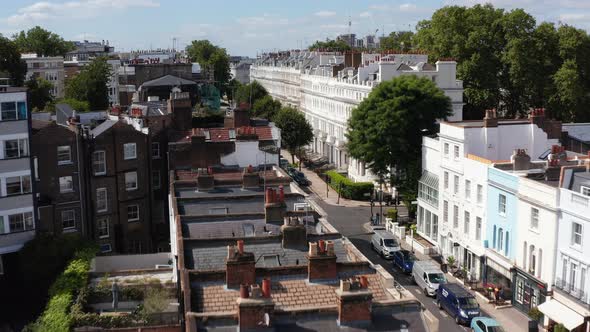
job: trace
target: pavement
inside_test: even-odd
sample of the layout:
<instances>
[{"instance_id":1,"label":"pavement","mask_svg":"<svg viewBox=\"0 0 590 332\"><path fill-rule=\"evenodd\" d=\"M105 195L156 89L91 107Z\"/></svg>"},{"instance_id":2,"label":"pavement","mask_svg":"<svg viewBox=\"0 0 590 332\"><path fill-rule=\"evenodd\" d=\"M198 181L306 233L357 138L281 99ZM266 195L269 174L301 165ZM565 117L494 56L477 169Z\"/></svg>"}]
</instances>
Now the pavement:
<instances>
[{"instance_id":1,"label":"pavement","mask_svg":"<svg viewBox=\"0 0 590 332\"><path fill-rule=\"evenodd\" d=\"M348 238L373 264L379 264L389 272L395 279L399 283L414 295L423 305L425 320L431 332L464 331L469 331L469 327L457 325L452 318L445 311L438 308L435 299L424 295L422 290L411 280L410 276L395 268L391 262L380 257L376 252L371 249L370 242L371 234L362 226L369 221L371 214L370 205L366 202L360 202L341 198L338 202L338 194L328 186L317 174L303 167L302 171L312 183L308 188L310 192L310 199L326 213L328 221L334 227L344 236ZM494 305L487 303L481 298L476 296L482 311L482 315L491 317L500 322L506 331L515 332L528 332L528 317L513 307L496 309ZM420 260L432 260L432 258L415 252L416 257ZM401 206L397 210L400 216L408 215L405 207ZM447 278L452 282L456 282L456 278L448 274ZM282 156L288 156L290 161L290 155L284 151ZM400 241L404 247L408 248L404 241ZM540 326L539 331L544 331ZM388 209L384 205L383 210Z\"/></svg>"}]
</instances>

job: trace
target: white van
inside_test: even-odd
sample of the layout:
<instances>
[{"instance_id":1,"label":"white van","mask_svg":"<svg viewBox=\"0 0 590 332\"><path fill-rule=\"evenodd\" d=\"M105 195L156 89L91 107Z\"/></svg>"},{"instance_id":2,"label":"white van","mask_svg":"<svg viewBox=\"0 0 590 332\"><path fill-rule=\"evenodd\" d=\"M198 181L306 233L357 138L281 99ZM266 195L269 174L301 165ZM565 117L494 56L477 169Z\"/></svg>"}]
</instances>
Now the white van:
<instances>
[{"instance_id":1,"label":"white van","mask_svg":"<svg viewBox=\"0 0 590 332\"><path fill-rule=\"evenodd\" d=\"M413 265L412 272L412 278L417 285L421 288L426 296L434 296L438 288L439 284L445 283L447 282L443 272L441 270L439 265L434 262L430 261L415 261Z\"/></svg>"},{"instance_id":2,"label":"white van","mask_svg":"<svg viewBox=\"0 0 590 332\"><path fill-rule=\"evenodd\" d=\"M399 243L392 234L384 230L375 230L375 231L371 239L371 245L372 249L376 251L384 258L393 258L393 253L400 250L401 248Z\"/></svg>"}]
</instances>

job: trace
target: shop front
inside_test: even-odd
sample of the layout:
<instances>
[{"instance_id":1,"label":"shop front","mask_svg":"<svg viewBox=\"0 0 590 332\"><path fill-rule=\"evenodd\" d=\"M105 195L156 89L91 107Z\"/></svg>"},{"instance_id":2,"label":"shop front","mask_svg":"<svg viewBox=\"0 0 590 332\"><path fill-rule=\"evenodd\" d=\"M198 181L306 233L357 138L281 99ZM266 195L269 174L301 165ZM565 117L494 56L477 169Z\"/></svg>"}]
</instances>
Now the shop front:
<instances>
[{"instance_id":1,"label":"shop front","mask_svg":"<svg viewBox=\"0 0 590 332\"><path fill-rule=\"evenodd\" d=\"M483 277L483 285L487 288L497 288L501 290L501 295L503 299L512 299L512 275L513 266L507 259L501 256L496 252L487 248L486 253Z\"/></svg>"},{"instance_id":2,"label":"shop front","mask_svg":"<svg viewBox=\"0 0 590 332\"><path fill-rule=\"evenodd\" d=\"M513 295L512 302L513 306L525 313L528 314L531 309L537 307L541 304L544 303L547 296L547 284L519 268L515 267L513 275Z\"/></svg>"}]
</instances>

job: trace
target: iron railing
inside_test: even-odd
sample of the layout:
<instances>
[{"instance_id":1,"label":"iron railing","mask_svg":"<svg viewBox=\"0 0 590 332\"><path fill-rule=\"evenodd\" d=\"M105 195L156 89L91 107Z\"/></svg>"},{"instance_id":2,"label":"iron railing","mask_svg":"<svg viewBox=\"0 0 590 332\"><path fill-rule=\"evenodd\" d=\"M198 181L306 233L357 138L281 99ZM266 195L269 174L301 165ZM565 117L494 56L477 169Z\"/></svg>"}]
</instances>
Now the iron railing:
<instances>
[{"instance_id":1,"label":"iron railing","mask_svg":"<svg viewBox=\"0 0 590 332\"><path fill-rule=\"evenodd\" d=\"M554 285L556 288L566 293L570 296L580 301L585 304L590 304L590 297L588 297L588 293L582 290L562 279L556 278Z\"/></svg>"}]
</instances>

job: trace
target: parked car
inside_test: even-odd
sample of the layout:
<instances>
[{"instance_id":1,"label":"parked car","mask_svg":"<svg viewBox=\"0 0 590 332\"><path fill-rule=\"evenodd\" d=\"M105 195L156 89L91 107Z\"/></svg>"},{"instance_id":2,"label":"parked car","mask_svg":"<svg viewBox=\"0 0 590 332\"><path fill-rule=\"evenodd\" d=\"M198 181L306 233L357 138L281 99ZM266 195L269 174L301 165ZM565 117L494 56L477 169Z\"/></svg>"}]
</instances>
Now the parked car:
<instances>
[{"instance_id":1,"label":"parked car","mask_svg":"<svg viewBox=\"0 0 590 332\"><path fill-rule=\"evenodd\" d=\"M387 231L383 230L375 230L371 240L371 245L372 249L378 252L382 257L387 259L393 257L393 253L397 251L402 250L399 243L392 234Z\"/></svg>"},{"instance_id":2,"label":"parked car","mask_svg":"<svg viewBox=\"0 0 590 332\"><path fill-rule=\"evenodd\" d=\"M410 251L406 250L400 250L393 253L393 265L396 266L405 273L410 274L412 271L413 266L414 262L414 261L418 260L416 258Z\"/></svg>"},{"instance_id":3,"label":"parked car","mask_svg":"<svg viewBox=\"0 0 590 332\"><path fill-rule=\"evenodd\" d=\"M485 317L474 317L471 322L471 328L473 332L505 332L505 328L504 330L497 321L491 318Z\"/></svg>"},{"instance_id":4,"label":"parked car","mask_svg":"<svg viewBox=\"0 0 590 332\"><path fill-rule=\"evenodd\" d=\"M437 304L439 309L443 309L448 312L450 316L454 318L457 324L469 324L473 318L478 317L481 315L480 307L474 295L457 283L448 283L439 285L437 292Z\"/></svg>"},{"instance_id":5,"label":"parked car","mask_svg":"<svg viewBox=\"0 0 590 332\"><path fill-rule=\"evenodd\" d=\"M302 186L307 186L311 183L310 182L305 176L304 173L295 170L292 175L292 177L296 183L297 183Z\"/></svg>"},{"instance_id":6,"label":"parked car","mask_svg":"<svg viewBox=\"0 0 590 332\"><path fill-rule=\"evenodd\" d=\"M423 290L426 296L434 296L440 284L443 284L447 282L443 272L441 270L439 265L432 261L415 261L412 268L412 278L417 285Z\"/></svg>"},{"instance_id":7,"label":"parked car","mask_svg":"<svg viewBox=\"0 0 590 332\"><path fill-rule=\"evenodd\" d=\"M288 160L284 158L280 158L279 162L279 166L284 169L285 169L289 166L289 162Z\"/></svg>"}]
</instances>

